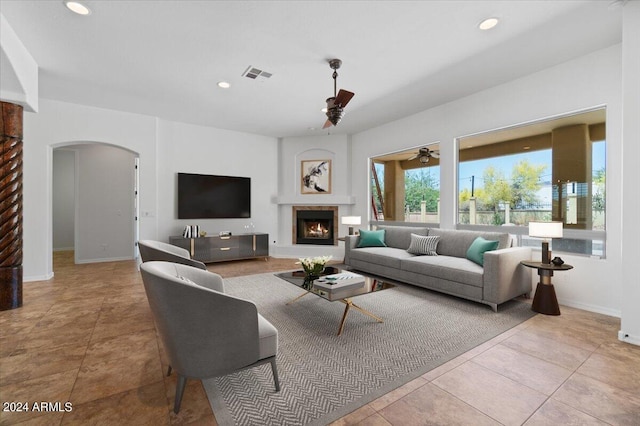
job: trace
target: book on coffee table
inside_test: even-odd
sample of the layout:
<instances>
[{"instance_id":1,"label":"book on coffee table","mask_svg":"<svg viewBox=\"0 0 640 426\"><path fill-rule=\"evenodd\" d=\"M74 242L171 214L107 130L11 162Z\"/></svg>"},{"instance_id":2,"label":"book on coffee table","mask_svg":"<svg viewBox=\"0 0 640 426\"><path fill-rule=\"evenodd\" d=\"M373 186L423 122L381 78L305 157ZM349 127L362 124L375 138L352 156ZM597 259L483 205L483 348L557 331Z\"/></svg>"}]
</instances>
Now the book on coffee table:
<instances>
[{"instance_id":1,"label":"book on coffee table","mask_svg":"<svg viewBox=\"0 0 640 426\"><path fill-rule=\"evenodd\" d=\"M320 288L331 290L341 290L347 288L361 286L365 283L365 278L361 275L350 272L342 272L342 273L327 275L319 278L314 281L314 286Z\"/></svg>"}]
</instances>

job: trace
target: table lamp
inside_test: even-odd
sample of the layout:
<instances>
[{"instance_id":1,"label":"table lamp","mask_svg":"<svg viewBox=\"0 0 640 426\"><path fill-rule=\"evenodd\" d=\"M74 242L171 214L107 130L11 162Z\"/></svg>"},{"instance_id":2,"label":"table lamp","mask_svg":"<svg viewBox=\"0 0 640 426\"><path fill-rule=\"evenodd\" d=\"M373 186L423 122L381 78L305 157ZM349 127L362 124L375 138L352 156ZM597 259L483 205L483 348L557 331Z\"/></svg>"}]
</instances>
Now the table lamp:
<instances>
[{"instance_id":1,"label":"table lamp","mask_svg":"<svg viewBox=\"0 0 640 426\"><path fill-rule=\"evenodd\" d=\"M549 243L549 239L556 238L563 238L563 222L553 221L551 222L529 222L529 236L532 237L543 238L542 247L542 263L546 264L550 264Z\"/></svg>"},{"instance_id":2,"label":"table lamp","mask_svg":"<svg viewBox=\"0 0 640 426\"><path fill-rule=\"evenodd\" d=\"M361 223L361 217L359 216L343 216L341 219L341 223L344 225L349 225L348 232L349 235L354 235L354 230L353 225L360 225Z\"/></svg>"}]
</instances>

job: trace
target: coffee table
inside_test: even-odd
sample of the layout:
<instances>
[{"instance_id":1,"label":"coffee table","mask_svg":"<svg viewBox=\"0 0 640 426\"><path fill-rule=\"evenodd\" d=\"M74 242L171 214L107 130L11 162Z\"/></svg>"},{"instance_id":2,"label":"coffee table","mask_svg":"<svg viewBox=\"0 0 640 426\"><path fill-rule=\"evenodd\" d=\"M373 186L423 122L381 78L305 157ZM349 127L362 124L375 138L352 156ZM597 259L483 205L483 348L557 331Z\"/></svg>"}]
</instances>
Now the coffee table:
<instances>
[{"instance_id":1,"label":"coffee table","mask_svg":"<svg viewBox=\"0 0 640 426\"><path fill-rule=\"evenodd\" d=\"M309 294L313 294L321 298L331 302L338 301L346 305L339 327L337 335L341 336L347 316L351 308L352 308L374 319L378 322L384 322L381 318L353 303L351 298L393 288L395 285L380 279L375 278L362 275L364 282L360 285L334 289L329 289L315 285L287 303L287 305L294 303L303 297ZM300 271L287 272L275 274L278 277L302 289L304 281L304 273L301 269ZM327 267L321 276L330 275L350 271L334 267Z\"/></svg>"}]
</instances>

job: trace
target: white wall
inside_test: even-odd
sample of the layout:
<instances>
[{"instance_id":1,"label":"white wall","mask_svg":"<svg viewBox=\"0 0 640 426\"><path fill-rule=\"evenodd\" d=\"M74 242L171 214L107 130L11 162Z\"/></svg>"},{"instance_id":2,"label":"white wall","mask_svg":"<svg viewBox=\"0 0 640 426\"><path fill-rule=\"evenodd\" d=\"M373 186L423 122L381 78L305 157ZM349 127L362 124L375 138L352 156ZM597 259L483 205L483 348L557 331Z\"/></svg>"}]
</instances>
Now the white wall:
<instances>
[{"instance_id":1,"label":"white wall","mask_svg":"<svg viewBox=\"0 0 640 426\"><path fill-rule=\"evenodd\" d=\"M76 206L77 216L77 229L75 245L75 263L87 263L128 259L132 259L135 253L134 240L134 172L135 156L131 151L102 144L88 144L77 147L78 156L76 180L77 190Z\"/></svg>"},{"instance_id":2,"label":"white wall","mask_svg":"<svg viewBox=\"0 0 640 426\"><path fill-rule=\"evenodd\" d=\"M139 155L140 239L156 239L166 241L170 235L176 235L188 221L177 221L175 213L175 174L179 171L247 176L252 178L252 219L210 220L199 222L203 230L214 232L229 230L236 233L244 231L244 225L253 222L257 231L276 235L278 231L276 207L270 201L277 193L277 140L273 138L166 121L153 117L50 100L41 99L39 113L24 113L23 186L24 255L23 264L25 282L51 278L53 274L52 263L52 160L54 148L81 142L99 142L126 149Z\"/></svg>"},{"instance_id":3,"label":"white wall","mask_svg":"<svg viewBox=\"0 0 640 426\"><path fill-rule=\"evenodd\" d=\"M560 303L618 316L620 315L622 292L621 249L618 243L622 235L621 221L623 200L621 173L623 162L621 147L622 112L621 107L621 46L614 46L557 66L370 130L353 136L352 157L353 186L357 201L353 212L367 218L369 211L368 157L439 141L440 149L441 228L455 228L457 188L456 167L457 149L455 141L457 137L541 119L601 105L607 105L607 259L599 260L562 254L565 261L576 266L572 271L554 276L554 283Z\"/></svg>"},{"instance_id":4,"label":"white wall","mask_svg":"<svg viewBox=\"0 0 640 426\"><path fill-rule=\"evenodd\" d=\"M52 204L52 215L53 238L52 242L54 250L74 250L75 204L75 172L76 154L74 150L64 149L57 149L53 151L53 159Z\"/></svg>"},{"instance_id":5,"label":"white wall","mask_svg":"<svg viewBox=\"0 0 640 426\"><path fill-rule=\"evenodd\" d=\"M47 279L53 277L52 260L52 195L51 188L53 147L82 142L100 142L122 147L140 155L140 186L146 190L140 196L141 210L156 211L156 118L147 116L97 108L44 99L40 99L38 113L24 113L23 182L23 259L24 281ZM141 218L140 225L140 238L155 238L157 231L156 220Z\"/></svg>"},{"instance_id":6,"label":"white wall","mask_svg":"<svg viewBox=\"0 0 640 426\"><path fill-rule=\"evenodd\" d=\"M168 237L172 235L181 235L185 225L199 225L201 230L216 234L221 231L230 231L234 233L246 232L245 226L253 223L256 232L268 232L272 242L278 230L276 209L269 200L277 193L277 142L276 138L161 120L159 124L158 159L158 234L159 238L168 242ZM251 177L251 201L252 211L250 219L207 219L177 220L177 172Z\"/></svg>"},{"instance_id":7,"label":"white wall","mask_svg":"<svg viewBox=\"0 0 640 426\"><path fill-rule=\"evenodd\" d=\"M624 122L622 160L622 185L621 192L623 192L621 225L624 231L621 237L622 295L622 321L619 335L620 339L640 345L640 270L638 266L638 246L640 239L640 224L638 212L640 211L640 192L638 188L640 181L640 168L638 164L640 158L640 2L628 2L624 7L622 64L623 62L623 91Z\"/></svg>"}]
</instances>

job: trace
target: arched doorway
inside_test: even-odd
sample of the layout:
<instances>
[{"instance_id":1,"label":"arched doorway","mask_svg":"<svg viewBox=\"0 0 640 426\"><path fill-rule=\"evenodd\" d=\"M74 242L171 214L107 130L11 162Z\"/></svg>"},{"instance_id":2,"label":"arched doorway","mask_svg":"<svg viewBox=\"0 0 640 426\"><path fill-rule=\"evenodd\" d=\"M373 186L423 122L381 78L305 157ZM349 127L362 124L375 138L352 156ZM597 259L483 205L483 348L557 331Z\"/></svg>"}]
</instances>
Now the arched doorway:
<instances>
[{"instance_id":1,"label":"arched doorway","mask_svg":"<svg viewBox=\"0 0 640 426\"><path fill-rule=\"evenodd\" d=\"M74 263L91 263L133 259L137 257L135 245L138 234L138 189L137 170L138 154L130 150L112 144L93 142L70 142L53 145L52 166L52 240L54 252L68 252L73 250Z\"/></svg>"}]
</instances>

